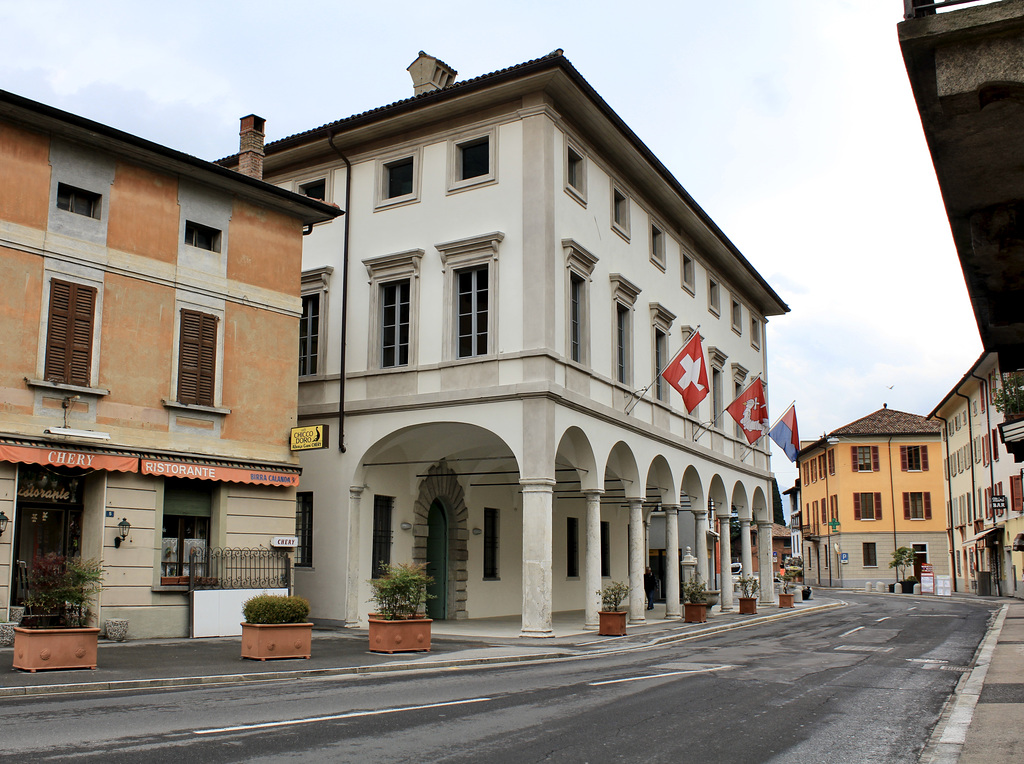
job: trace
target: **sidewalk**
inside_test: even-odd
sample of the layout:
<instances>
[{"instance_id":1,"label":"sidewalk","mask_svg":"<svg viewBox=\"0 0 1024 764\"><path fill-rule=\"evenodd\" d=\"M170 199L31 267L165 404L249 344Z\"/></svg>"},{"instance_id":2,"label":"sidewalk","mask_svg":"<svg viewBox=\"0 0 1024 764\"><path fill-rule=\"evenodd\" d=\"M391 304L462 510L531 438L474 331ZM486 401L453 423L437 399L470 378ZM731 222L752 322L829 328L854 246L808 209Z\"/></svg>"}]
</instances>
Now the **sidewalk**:
<instances>
[{"instance_id":1,"label":"sidewalk","mask_svg":"<svg viewBox=\"0 0 1024 764\"><path fill-rule=\"evenodd\" d=\"M175 687L364 673L434 669L444 667L545 660L632 649L647 645L668 643L841 606L834 597L816 597L786 610L760 604L758 616L740 615L736 612L713 614L704 625L664 619L664 604L646 613L647 623L629 627L626 637L606 637L582 630L583 612L555 613L553 620L554 637L539 639L519 638L519 617L433 622L431 653L370 654L366 629L314 628L311 658L260 662L240 659L240 637L127 641L122 643L99 640L98 669L25 672L12 669L12 647L0 648L0 698L68 692L88 692L159 687Z\"/></svg>"}]
</instances>

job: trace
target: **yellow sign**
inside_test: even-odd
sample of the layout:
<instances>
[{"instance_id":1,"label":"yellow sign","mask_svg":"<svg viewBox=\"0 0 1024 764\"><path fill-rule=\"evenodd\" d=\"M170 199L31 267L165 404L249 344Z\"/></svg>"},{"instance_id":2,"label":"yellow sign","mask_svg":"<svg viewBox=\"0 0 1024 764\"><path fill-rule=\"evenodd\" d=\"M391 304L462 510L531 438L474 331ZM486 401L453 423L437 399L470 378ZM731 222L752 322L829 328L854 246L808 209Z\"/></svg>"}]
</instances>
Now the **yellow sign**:
<instances>
[{"instance_id":1,"label":"yellow sign","mask_svg":"<svg viewBox=\"0 0 1024 764\"><path fill-rule=\"evenodd\" d=\"M308 450L324 448L328 446L328 425L316 425L292 428L290 432L290 450L295 451Z\"/></svg>"}]
</instances>

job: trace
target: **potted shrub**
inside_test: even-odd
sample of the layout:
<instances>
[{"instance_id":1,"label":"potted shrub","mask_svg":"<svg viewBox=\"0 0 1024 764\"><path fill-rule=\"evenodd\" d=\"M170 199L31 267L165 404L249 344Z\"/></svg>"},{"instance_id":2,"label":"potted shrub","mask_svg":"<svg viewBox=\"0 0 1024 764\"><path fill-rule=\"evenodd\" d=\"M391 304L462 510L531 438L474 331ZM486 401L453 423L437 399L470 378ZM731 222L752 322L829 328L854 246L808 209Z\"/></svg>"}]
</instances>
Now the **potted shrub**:
<instances>
[{"instance_id":1,"label":"potted shrub","mask_svg":"<svg viewBox=\"0 0 1024 764\"><path fill-rule=\"evenodd\" d=\"M794 608L794 593L790 591L791 584L795 577L793 570L788 568L782 578L782 589L779 594L779 608Z\"/></svg>"},{"instance_id":2,"label":"potted shrub","mask_svg":"<svg viewBox=\"0 0 1024 764\"><path fill-rule=\"evenodd\" d=\"M739 614L757 614L757 604L756 595L760 588L759 580L755 577L746 575L738 578L741 593L738 599L739 603Z\"/></svg>"},{"instance_id":3,"label":"potted shrub","mask_svg":"<svg viewBox=\"0 0 1024 764\"><path fill-rule=\"evenodd\" d=\"M912 569L916 560L916 553L909 547L901 546L892 553L892 559L889 564L889 568L895 568L897 572L897 576L901 585L903 593L913 593L913 586L918 582L914 575L906 576L906 568ZM894 586L890 591L895 591Z\"/></svg>"},{"instance_id":4,"label":"potted shrub","mask_svg":"<svg viewBox=\"0 0 1024 764\"><path fill-rule=\"evenodd\" d=\"M26 601L29 613L23 617L21 625L14 628L13 668L32 672L49 669L81 668L96 669L99 628L87 626L90 617L89 600L101 590L103 573L101 563L94 559L84 560L80 557L66 557L52 553L34 561L28 580L29 596Z\"/></svg>"},{"instance_id":5,"label":"potted shrub","mask_svg":"<svg viewBox=\"0 0 1024 764\"><path fill-rule=\"evenodd\" d=\"M707 621L707 590L704 582L699 575L695 575L683 584L684 606L684 622L691 623L703 623Z\"/></svg>"},{"instance_id":6,"label":"potted shrub","mask_svg":"<svg viewBox=\"0 0 1024 764\"><path fill-rule=\"evenodd\" d=\"M428 596L426 589L433 579L425 573L425 564L402 563L393 565L386 565L381 576L371 580L372 600L377 610L368 616L370 651L388 653L412 651L430 651L431 627L432 620L425 616L425 607Z\"/></svg>"},{"instance_id":7,"label":"potted shrub","mask_svg":"<svg viewBox=\"0 0 1024 764\"><path fill-rule=\"evenodd\" d=\"M601 595L602 607L598 614L599 618L599 635L622 636L626 635L626 620L627 612L620 607L624 599L628 596L630 589L627 583L612 581L597 592Z\"/></svg>"},{"instance_id":8,"label":"potted shrub","mask_svg":"<svg viewBox=\"0 0 1024 764\"><path fill-rule=\"evenodd\" d=\"M270 659L299 658L311 658L311 632L313 624L308 622L309 602L304 598L296 596L261 594L247 600L243 605L241 657L263 661Z\"/></svg>"}]
</instances>

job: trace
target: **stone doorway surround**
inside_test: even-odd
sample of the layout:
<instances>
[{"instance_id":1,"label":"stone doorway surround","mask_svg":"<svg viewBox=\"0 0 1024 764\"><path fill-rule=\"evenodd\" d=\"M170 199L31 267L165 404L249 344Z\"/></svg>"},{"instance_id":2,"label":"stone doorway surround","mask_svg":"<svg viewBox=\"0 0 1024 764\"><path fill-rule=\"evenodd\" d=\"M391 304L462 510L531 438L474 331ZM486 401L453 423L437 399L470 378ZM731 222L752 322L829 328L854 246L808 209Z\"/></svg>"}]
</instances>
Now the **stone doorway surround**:
<instances>
[{"instance_id":1,"label":"stone doorway surround","mask_svg":"<svg viewBox=\"0 0 1024 764\"><path fill-rule=\"evenodd\" d=\"M419 564L427 564L428 519L431 505L438 499L448 513L448 571L447 602L444 609L448 619L467 620L468 540L468 511L464 498L464 492L457 475L448 465L444 459L430 467L421 483L418 497L414 505L413 552L413 562Z\"/></svg>"}]
</instances>

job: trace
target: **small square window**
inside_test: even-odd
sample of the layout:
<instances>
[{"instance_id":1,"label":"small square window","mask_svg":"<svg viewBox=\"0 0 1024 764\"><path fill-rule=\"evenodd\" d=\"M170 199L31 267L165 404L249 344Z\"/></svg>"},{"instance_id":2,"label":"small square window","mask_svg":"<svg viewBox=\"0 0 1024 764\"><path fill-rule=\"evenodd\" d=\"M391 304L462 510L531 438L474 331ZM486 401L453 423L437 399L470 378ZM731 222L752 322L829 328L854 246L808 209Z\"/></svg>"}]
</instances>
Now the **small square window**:
<instances>
[{"instance_id":1,"label":"small square window","mask_svg":"<svg viewBox=\"0 0 1024 764\"><path fill-rule=\"evenodd\" d=\"M567 150L567 184L582 194L585 191L584 160L582 156L570 147Z\"/></svg>"},{"instance_id":2,"label":"small square window","mask_svg":"<svg viewBox=\"0 0 1024 764\"><path fill-rule=\"evenodd\" d=\"M717 315L720 315L720 288L718 282L712 278L709 277L708 282L708 306L710 311Z\"/></svg>"},{"instance_id":3,"label":"small square window","mask_svg":"<svg viewBox=\"0 0 1024 764\"><path fill-rule=\"evenodd\" d=\"M458 145L459 164L457 176L458 180L468 180L490 174L490 150L488 136Z\"/></svg>"},{"instance_id":4,"label":"small square window","mask_svg":"<svg viewBox=\"0 0 1024 764\"><path fill-rule=\"evenodd\" d=\"M185 228L185 235L184 240L186 244L197 248L216 252L220 252L220 231L214 228L209 227L190 221L186 221Z\"/></svg>"},{"instance_id":5,"label":"small square window","mask_svg":"<svg viewBox=\"0 0 1024 764\"><path fill-rule=\"evenodd\" d=\"M414 159L410 156L384 165L384 198L392 199L413 194L414 180Z\"/></svg>"},{"instance_id":6,"label":"small square window","mask_svg":"<svg viewBox=\"0 0 1024 764\"><path fill-rule=\"evenodd\" d=\"M326 179L323 178L311 181L299 185L299 193L311 198L322 200L326 200Z\"/></svg>"},{"instance_id":7,"label":"small square window","mask_svg":"<svg viewBox=\"0 0 1024 764\"><path fill-rule=\"evenodd\" d=\"M761 341L761 326L759 320L755 317L751 316L750 323L751 345L759 350Z\"/></svg>"},{"instance_id":8,"label":"small square window","mask_svg":"<svg viewBox=\"0 0 1024 764\"><path fill-rule=\"evenodd\" d=\"M100 205L101 195L65 184L59 182L57 192L57 208L87 217L99 219L100 214Z\"/></svg>"}]
</instances>

